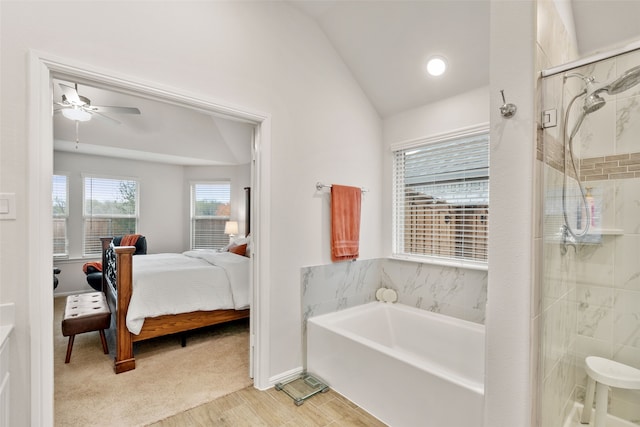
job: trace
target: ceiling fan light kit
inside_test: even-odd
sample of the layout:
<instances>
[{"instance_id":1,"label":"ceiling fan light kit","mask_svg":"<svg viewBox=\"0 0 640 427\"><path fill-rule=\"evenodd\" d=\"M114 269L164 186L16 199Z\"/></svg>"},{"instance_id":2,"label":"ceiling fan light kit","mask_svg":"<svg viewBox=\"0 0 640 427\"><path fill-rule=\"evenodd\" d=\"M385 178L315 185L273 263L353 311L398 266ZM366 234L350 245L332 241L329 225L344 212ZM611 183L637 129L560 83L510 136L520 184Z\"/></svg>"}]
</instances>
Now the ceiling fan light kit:
<instances>
[{"instance_id":1,"label":"ceiling fan light kit","mask_svg":"<svg viewBox=\"0 0 640 427\"><path fill-rule=\"evenodd\" d=\"M84 122L91 120L91 114L83 109L77 108L66 108L61 111L64 117L71 120Z\"/></svg>"},{"instance_id":2,"label":"ceiling fan light kit","mask_svg":"<svg viewBox=\"0 0 640 427\"><path fill-rule=\"evenodd\" d=\"M107 120L115 124L120 124L120 122L104 114L104 113L131 114L140 114L140 109L133 107L101 106L92 106L89 98L82 96L78 94L77 83L72 87L62 83L59 83L62 93L62 101L53 103L60 107L56 110L61 112L65 118L78 122L83 122L91 120L94 115L99 118Z\"/></svg>"}]
</instances>

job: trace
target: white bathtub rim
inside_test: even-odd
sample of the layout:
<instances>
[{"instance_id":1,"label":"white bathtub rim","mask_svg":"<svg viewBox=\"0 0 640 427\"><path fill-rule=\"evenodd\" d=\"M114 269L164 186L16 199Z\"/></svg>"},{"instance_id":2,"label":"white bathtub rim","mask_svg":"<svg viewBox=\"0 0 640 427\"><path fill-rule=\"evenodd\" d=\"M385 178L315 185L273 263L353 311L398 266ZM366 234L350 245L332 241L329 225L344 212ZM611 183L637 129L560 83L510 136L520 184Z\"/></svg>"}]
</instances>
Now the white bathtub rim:
<instances>
[{"instance_id":1,"label":"white bathtub rim","mask_svg":"<svg viewBox=\"0 0 640 427\"><path fill-rule=\"evenodd\" d=\"M400 303L389 303L374 301L368 303L362 304L334 312L331 312L309 317L307 321L313 321L319 324L335 324L336 321L352 316L361 311L366 311L371 307L376 306L401 310L416 314L423 317L434 318L441 322L452 324L480 332L485 332L485 326L482 324L427 310L418 308Z\"/></svg>"},{"instance_id":2,"label":"white bathtub rim","mask_svg":"<svg viewBox=\"0 0 640 427\"><path fill-rule=\"evenodd\" d=\"M307 321L319 327L325 327L330 326L332 331L342 336L365 346L371 347L377 351L390 357L395 358L400 354L401 360L415 368L427 372L444 380L449 381L457 385L480 395L484 396L484 384L459 375L454 371L410 352L386 346L369 339L366 339L335 324L334 320L339 320L334 317L337 313L329 313L312 317ZM412 312L416 312L427 317L438 317L438 320L457 324L463 327L467 326L469 328L484 332L484 325L477 324L466 320L454 318L448 316L430 312L401 304L393 304L397 308ZM372 305L387 305L387 303L379 302L373 302L343 310L338 314L340 317L349 316L363 310Z\"/></svg>"}]
</instances>

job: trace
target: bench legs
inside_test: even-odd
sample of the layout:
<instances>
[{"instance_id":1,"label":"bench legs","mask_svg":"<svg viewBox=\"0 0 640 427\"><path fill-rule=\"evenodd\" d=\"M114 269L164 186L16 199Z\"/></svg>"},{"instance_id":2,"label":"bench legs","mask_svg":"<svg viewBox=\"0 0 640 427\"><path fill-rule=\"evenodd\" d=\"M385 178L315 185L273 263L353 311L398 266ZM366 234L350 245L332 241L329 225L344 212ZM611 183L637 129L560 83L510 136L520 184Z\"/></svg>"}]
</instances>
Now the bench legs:
<instances>
[{"instance_id":1,"label":"bench legs","mask_svg":"<svg viewBox=\"0 0 640 427\"><path fill-rule=\"evenodd\" d=\"M73 346L75 335L70 335L69 337L66 354L65 363L69 363L70 362L71 354Z\"/></svg>"},{"instance_id":2,"label":"bench legs","mask_svg":"<svg viewBox=\"0 0 640 427\"><path fill-rule=\"evenodd\" d=\"M69 337L66 354L65 363L69 363L70 361L73 346L75 335L70 335ZM103 349L104 354L108 354L109 352L105 334L103 330L99 330L99 332Z\"/></svg>"}]
</instances>

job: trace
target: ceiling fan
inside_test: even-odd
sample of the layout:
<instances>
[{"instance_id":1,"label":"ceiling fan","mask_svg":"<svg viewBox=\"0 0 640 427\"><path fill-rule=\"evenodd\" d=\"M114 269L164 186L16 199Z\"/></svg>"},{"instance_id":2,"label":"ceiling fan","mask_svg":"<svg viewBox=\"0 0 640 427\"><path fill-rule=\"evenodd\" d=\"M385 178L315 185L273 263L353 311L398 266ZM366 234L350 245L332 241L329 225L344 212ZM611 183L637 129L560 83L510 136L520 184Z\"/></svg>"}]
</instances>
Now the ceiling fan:
<instances>
[{"instance_id":1,"label":"ceiling fan","mask_svg":"<svg viewBox=\"0 0 640 427\"><path fill-rule=\"evenodd\" d=\"M53 113L61 112L64 117L77 122L83 121L89 121L93 117L104 119L116 124L120 124L120 122L104 114L105 113L128 114L140 114L140 109L133 107L105 106L92 106L89 98L79 95L76 82L75 87L59 83L62 93L62 102L54 102L58 107Z\"/></svg>"}]
</instances>

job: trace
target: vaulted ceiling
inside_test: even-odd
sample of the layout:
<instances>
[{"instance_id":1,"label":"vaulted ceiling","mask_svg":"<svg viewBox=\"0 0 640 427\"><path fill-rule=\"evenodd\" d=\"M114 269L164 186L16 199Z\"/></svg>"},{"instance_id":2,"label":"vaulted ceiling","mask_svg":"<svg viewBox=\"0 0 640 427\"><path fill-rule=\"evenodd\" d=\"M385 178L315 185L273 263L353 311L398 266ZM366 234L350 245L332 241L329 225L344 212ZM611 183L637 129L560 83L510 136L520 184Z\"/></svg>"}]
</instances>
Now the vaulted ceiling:
<instances>
[{"instance_id":1,"label":"vaulted ceiling","mask_svg":"<svg viewBox=\"0 0 640 427\"><path fill-rule=\"evenodd\" d=\"M288 0L291 4L316 22L346 64L382 118L408 109L453 96L489 84L489 50L490 0L431 0L415 1L393 0L385 1L361 0ZM249 161L252 126L245 123L234 122L193 110L88 85L80 85L78 91L95 105L135 106L142 111L142 115L111 115L121 126L101 119L80 123L77 136L74 123L58 114L54 114L55 146L57 150L76 152L76 135L84 153L127 157L181 164L245 164ZM571 0L580 55L585 56L626 40L640 39L640 1L616 0ZM443 55L449 62L448 73L439 77L428 77L424 71L425 61L433 55ZM56 80L54 98L60 101L61 93Z\"/></svg>"}]
</instances>

